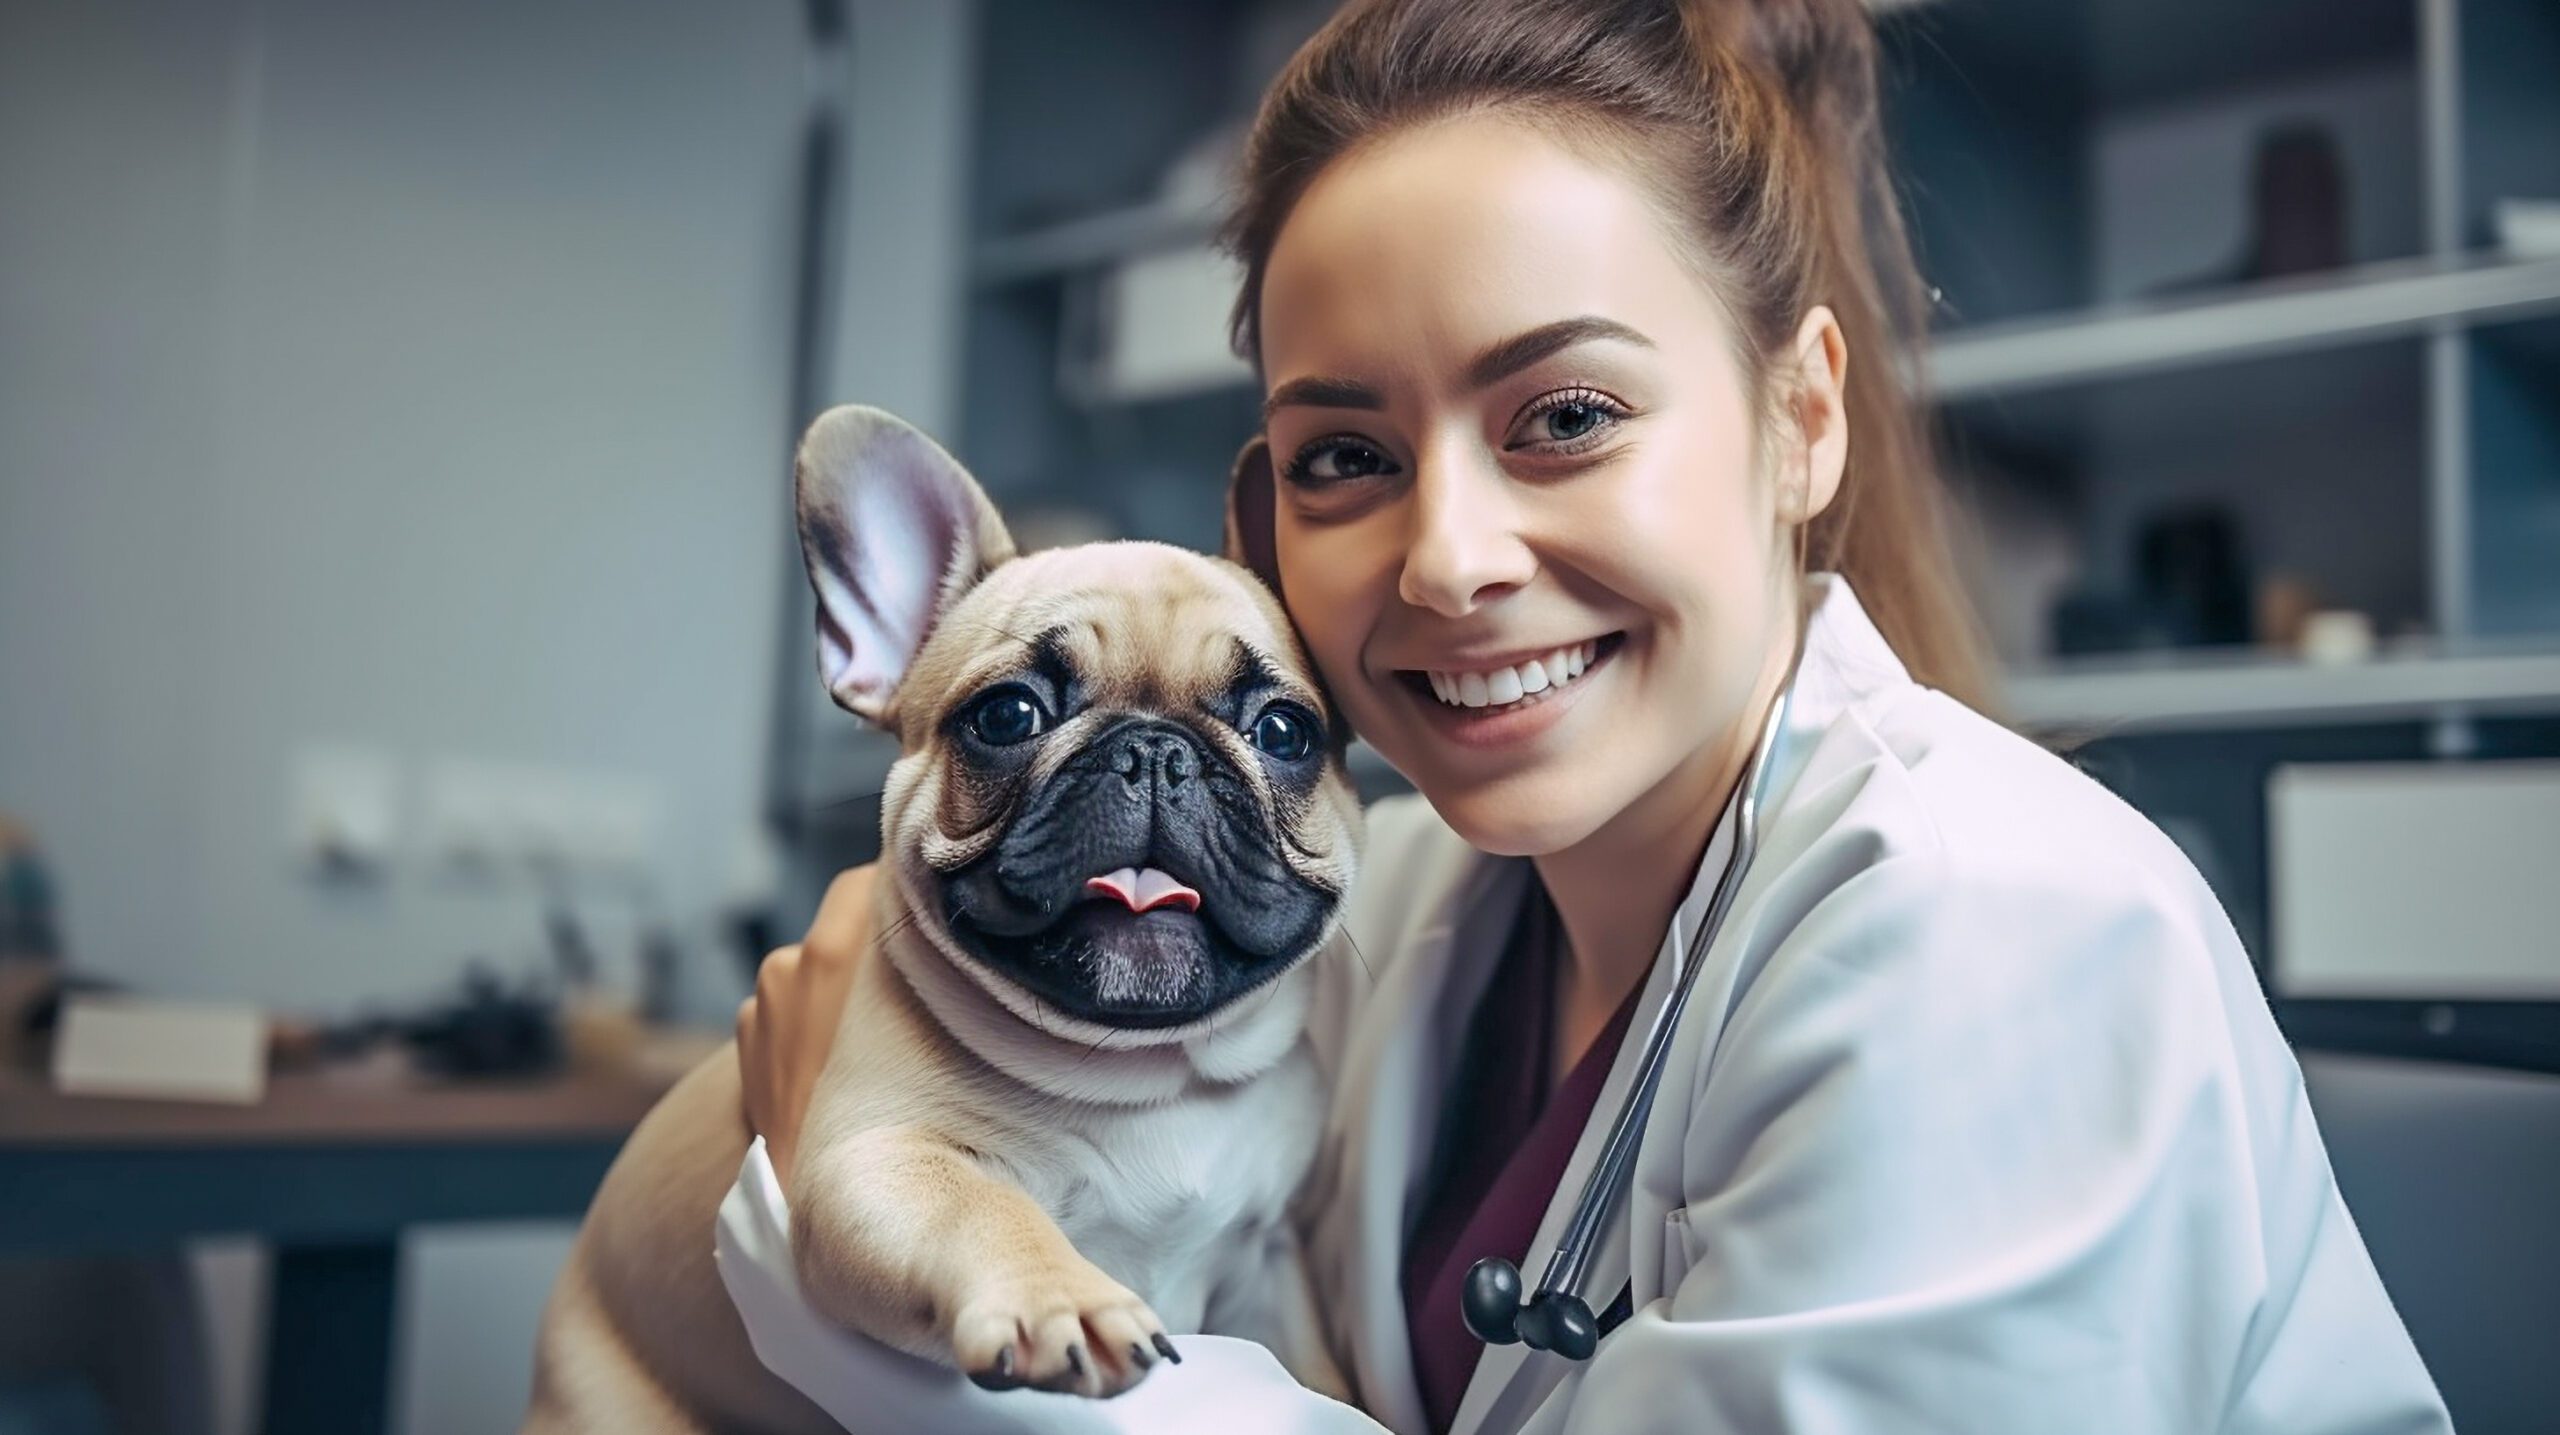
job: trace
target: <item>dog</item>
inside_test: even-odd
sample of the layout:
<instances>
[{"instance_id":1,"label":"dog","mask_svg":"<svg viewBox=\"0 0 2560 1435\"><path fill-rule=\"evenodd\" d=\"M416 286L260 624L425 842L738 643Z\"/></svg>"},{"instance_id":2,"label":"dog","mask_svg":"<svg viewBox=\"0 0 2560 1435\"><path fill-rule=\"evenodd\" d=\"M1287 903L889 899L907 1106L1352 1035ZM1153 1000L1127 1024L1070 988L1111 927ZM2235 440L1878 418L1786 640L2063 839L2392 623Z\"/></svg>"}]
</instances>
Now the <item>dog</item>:
<instances>
[{"instance_id":1,"label":"dog","mask_svg":"<svg viewBox=\"0 0 2560 1435\"><path fill-rule=\"evenodd\" d=\"M1108 542L1020 555L980 486L930 438L882 411L850 406L825 413L806 434L797 461L799 529L817 604L821 676L838 704L901 739L885 792L872 935L788 1172L794 1263L811 1306L848 1329L998 1386L1027 1385L1108 1397L1141 1380L1177 1331L1209 1330L1263 1340L1304 1383L1337 1394L1344 1385L1324 1350L1286 1211L1315 1153L1324 1094L1304 1037L1318 954L1331 946L1360 845L1359 805L1343 769L1344 732L1277 600L1246 566L1156 543ZM528 1431L835 1430L833 1422L757 1363L713 1264L711 1231L748 1146L734 1050L725 1049L683 1080L638 1127L601 1187L546 1311Z\"/></svg>"}]
</instances>

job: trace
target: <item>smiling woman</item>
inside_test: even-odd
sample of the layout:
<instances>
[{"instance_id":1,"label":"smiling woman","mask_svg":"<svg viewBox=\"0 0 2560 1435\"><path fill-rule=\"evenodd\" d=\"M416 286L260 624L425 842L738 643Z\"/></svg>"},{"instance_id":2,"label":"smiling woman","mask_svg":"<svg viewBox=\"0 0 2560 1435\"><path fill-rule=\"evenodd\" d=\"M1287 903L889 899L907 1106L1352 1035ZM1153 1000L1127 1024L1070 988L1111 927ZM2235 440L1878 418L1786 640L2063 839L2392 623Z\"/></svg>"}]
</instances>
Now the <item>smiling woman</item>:
<instances>
[{"instance_id":1,"label":"smiling woman","mask_svg":"<svg viewBox=\"0 0 2560 1435\"><path fill-rule=\"evenodd\" d=\"M1913 274L1881 163L1869 20L1854 0L1362 0L1309 41L1263 102L1230 238L1246 269L1233 334L1265 382L1264 427L1231 476L1230 547L1277 592L1341 716L1420 791L1369 809L1369 848L1308 1034L1334 1086L1325 1150L1300 1209L1332 1339L1364 1408L1396 1432L1885 1430L2381 1435L2445 1430L2444 1413L2343 1209L2294 1067L2229 922L2179 851L2129 807L1984 715L1977 651L1940 529L1936 483L1898 375ZM1545 1261L1595 1321L1520 1319L1518 1272ZM830 1358L802 1386L856 1401L866 1378ZM1018 1429L1070 1428L1022 1406ZM1135 873L1111 915L1143 903Z\"/></svg>"}]
</instances>

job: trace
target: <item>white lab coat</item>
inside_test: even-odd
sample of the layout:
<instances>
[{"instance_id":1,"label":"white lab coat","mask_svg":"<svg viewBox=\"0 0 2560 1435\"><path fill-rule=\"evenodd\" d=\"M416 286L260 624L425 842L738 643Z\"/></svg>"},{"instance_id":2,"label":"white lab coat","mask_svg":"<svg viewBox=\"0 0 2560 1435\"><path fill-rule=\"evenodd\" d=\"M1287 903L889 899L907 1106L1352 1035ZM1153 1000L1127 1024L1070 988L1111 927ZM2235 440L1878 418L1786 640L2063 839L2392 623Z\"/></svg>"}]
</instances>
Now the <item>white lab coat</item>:
<instances>
[{"instance_id":1,"label":"white lab coat","mask_svg":"<svg viewBox=\"0 0 2560 1435\"><path fill-rule=\"evenodd\" d=\"M2449 1431L2449 1421L2340 1200L2293 1062L2228 921L2194 869L2157 829L2069 765L1909 678L1842 580L1823 574L1754 861L1708 953L1643 1136L1630 1196L1593 1263L1593 1306L1630 1284L1634 1313L1584 1365L1512 1346L1487 1348L1458 1411L1456 1435L1853 1431L2345 1435ZM1332 969L1313 1032L1336 1087L1308 1245L1337 1349L1367 1411L1400 1435L1424 1431L1399 1284L1401 1249L1466 1024L1529 875L1525 861L1481 856L1410 798L1373 807L1366 861L1346 918L1366 961ZM1535 1281L1626 1091L1639 1045L1731 849L1730 806L1662 948L1608 1082L1523 1269ZM1178 1430L1140 1405L983 1394L950 1376L943 1428ZM861 1410L867 1376L841 1352L792 1367L766 1358L830 1409ZM1343 1407L1264 1386L1255 1429L1339 1431ZM1254 1372L1231 1342L1199 1342L1203 1357L1149 1377L1203 1391ZM813 1320L803 1307L749 1297L740 1306L761 1348ZM734 1219L723 1214L724 1263L736 1263Z\"/></svg>"}]
</instances>

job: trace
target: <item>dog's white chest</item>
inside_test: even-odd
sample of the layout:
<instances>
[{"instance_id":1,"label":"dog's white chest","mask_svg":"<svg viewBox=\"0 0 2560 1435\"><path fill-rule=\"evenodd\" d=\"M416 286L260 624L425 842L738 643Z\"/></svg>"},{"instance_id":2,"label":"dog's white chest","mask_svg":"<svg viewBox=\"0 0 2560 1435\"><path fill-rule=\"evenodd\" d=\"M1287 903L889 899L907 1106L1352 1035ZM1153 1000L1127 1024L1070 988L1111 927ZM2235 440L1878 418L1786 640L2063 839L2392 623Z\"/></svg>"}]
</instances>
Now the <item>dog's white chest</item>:
<instances>
[{"instance_id":1,"label":"dog's white chest","mask_svg":"<svg viewBox=\"0 0 2560 1435\"><path fill-rule=\"evenodd\" d=\"M1197 1331L1221 1279L1252 1276L1251 1264L1279 1223L1315 1149L1322 1112L1318 1079L1303 1050L1250 1082L1143 1109L1084 1110L1039 1133L1028 1151L1012 1154L1025 1189L1046 1208L1079 1252L1139 1294L1176 1331Z\"/></svg>"}]
</instances>

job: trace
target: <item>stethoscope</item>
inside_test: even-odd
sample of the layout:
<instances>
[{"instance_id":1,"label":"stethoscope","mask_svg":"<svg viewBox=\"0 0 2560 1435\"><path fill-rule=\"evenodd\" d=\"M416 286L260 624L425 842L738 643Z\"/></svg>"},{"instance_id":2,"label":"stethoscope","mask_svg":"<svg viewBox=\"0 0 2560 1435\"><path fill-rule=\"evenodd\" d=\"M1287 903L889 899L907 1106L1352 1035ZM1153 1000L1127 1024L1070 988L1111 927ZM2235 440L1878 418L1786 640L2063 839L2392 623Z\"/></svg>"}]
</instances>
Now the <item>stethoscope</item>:
<instances>
[{"instance_id":1,"label":"stethoscope","mask_svg":"<svg viewBox=\"0 0 2560 1435\"><path fill-rule=\"evenodd\" d=\"M1658 1088L1670 1042L1704 960L1756 851L1759 819L1773 753L1790 705L1805 640L1801 625L1788 675L1770 709L1742 779L1734 849L1721 874L1703 920L1690 941L1670 995L1649 1028L1629 1092L1534 1293L1523 1303L1519 1267L1501 1256L1487 1256L1470 1267L1462 1294L1463 1319L1471 1332L1489 1344L1519 1343L1580 1361L1594 1354L1601 1334L1583 1289L1607 1213L1616 1206L1628 1188L1639 1138Z\"/></svg>"}]
</instances>

